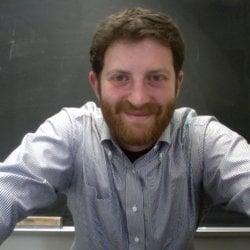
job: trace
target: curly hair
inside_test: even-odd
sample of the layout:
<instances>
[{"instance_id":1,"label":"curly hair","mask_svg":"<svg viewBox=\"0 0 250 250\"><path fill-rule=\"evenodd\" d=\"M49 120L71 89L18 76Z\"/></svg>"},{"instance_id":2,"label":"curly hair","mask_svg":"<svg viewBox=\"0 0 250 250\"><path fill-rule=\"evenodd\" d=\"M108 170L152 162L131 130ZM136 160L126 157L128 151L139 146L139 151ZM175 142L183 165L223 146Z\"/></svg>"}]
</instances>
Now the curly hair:
<instances>
[{"instance_id":1,"label":"curly hair","mask_svg":"<svg viewBox=\"0 0 250 250\"><path fill-rule=\"evenodd\" d=\"M99 26L93 37L92 43L90 49L90 62L92 69L98 77L102 71L105 53L109 46L116 41L120 40L137 41L147 38L151 38L155 39L165 46L170 48L173 54L174 68L176 74L178 74L182 67L184 59L184 43L177 26L171 19L170 17L162 13L153 10L141 8L130 8L108 16Z\"/></svg>"}]
</instances>

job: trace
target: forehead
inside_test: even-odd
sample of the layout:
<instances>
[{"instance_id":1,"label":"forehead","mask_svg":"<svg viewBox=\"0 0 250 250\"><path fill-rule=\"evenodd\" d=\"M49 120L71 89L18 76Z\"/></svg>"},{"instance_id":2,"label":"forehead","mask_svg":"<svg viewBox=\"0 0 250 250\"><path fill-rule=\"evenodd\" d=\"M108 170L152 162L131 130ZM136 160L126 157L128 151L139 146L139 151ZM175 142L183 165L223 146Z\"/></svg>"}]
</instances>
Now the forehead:
<instances>
[{"instance_id":1,"label":"forehead","mask_svg":"<svg viewBox=\"0 0 250 250\"><path fill-rule=\"evenodd\" d=\"M130 69L150 68L151 69L155 67L160 67L173 68L173 58L171 49L158 41L150 38L148 38L138 41L119 40L111 44L107 50L104 57L104 65L103 70L105 70L116 67L120 67L124 68L128 67L128 71Z\"/></svg>"}]
</instances>

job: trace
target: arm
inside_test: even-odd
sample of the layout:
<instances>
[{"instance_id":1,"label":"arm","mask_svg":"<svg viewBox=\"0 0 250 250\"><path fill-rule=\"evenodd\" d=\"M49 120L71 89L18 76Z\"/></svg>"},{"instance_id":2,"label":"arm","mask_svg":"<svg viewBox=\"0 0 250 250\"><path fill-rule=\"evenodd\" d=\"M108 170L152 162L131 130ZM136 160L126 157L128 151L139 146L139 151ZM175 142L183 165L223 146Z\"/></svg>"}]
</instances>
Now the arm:
<instances>
[{"instance_id":1,"label":"arm","mask_svg":"<svg viewBox=\"0 0 250 250\"><path fill-rule=\"evenodd\" d=\"M25 136L20 146L10 154L10 155L4 162L0 163L0 199L1 203L0 208L0 244L4 241L11 232L18 221L31 214L36 209L44 207L55 201L57 196L57 192L65 190L70 184L72 173L72 148L73 134L72 126L67 112L64 110L44 122L35 133L30 133Z\"/></svg>"},{"instance_id":2,"label":"arm","mask_svg":"<svg viewBox=\"0 0 250 250\"><path fill-rule=\"evenodd\" d=\"M207 125L204 141L204 157L203 161L204 165L204 174L203 183L205 191L208 194L215 204L219 204L224 205L226 209L228 209L244 213L250 216L250 147L246 140L242 137L216 121L212 121Z\"/></svg>"}]
</instances>

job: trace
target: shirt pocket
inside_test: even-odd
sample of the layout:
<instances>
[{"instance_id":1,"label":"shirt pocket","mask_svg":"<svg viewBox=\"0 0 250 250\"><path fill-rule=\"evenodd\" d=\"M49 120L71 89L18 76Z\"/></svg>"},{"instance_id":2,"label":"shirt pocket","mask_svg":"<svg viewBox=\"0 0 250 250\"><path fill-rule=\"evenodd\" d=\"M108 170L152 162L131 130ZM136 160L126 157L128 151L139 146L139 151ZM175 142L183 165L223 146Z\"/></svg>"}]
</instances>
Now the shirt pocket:
<instances>
[{"instance_id":1,"label":"shirt pocket","mask_svg":"<svg viewBox=\"0 0 250 250\"><path fill-rule=\"evenodd\" d=\"M105 200L110 198L112 193L111 188L112 190L111 175L109 172L109 168L108 164L104 161L102 162L97 159L86 158L86 161L83 167L83 182L85 183L86 187L86 191L90 193L91 195L92 196L96 198L96 200Z\"/></svg>"},{"instance_id":2,"label":"shirt pocket","mask_svg":"<svg viewBox=\"0 0 250 250\"><path fill-rule=\"evenodd\" d=\"M96 241L96 245L95 249L120 250L127 249L127 239L124 226L126 224L122 221L121 210L117 198L108 190L98 190L94 187L87 184L86 187L86 193L88 197L87 201L89 209L87 210L89 221L89 227L92 231L92 236L94 241Z\"/></svg>"},{"instance_id":3,"label":"shirt pocket","mask_svg":"<svg viewBox=\"0 0 250 250\"><path fill-rule=\"evenodd\" d=\"M106 200L110 200L112 195L111 189L107 187L103 187L99 185L95 186L91 185L87 183L86 184L86 193L88 193L88 195L98 202L98 201L101 202Z\"/></svg>"}]
</instances>

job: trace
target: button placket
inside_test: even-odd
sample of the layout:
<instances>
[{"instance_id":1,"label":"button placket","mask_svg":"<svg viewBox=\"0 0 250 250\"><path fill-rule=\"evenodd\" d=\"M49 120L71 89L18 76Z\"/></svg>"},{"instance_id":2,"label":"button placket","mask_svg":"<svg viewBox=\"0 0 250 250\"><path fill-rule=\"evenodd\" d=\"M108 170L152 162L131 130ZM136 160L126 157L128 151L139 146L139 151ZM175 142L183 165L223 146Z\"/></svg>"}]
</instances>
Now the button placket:
<instances>
[{"instance_id":1,"label":"button placket","mask_svg":"<svg viewBox=\"0 0 250 250\"><path fill-rule=\"evenodd\" d=\"M126 180L126 215L127 219L128 235L130 244L138 244L140 243L140 249L144 249L145 248L141 244L144 244L142 239L144 239L145 227L144 223L143 204L143 194L141 184L139 180L135 171L133 172L134 169L130 169L127 171Z\"/></svg>"}]
</instances>

